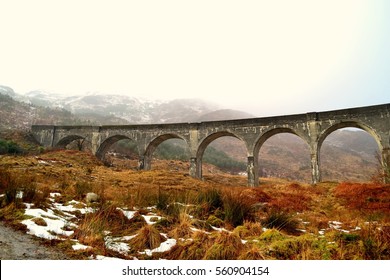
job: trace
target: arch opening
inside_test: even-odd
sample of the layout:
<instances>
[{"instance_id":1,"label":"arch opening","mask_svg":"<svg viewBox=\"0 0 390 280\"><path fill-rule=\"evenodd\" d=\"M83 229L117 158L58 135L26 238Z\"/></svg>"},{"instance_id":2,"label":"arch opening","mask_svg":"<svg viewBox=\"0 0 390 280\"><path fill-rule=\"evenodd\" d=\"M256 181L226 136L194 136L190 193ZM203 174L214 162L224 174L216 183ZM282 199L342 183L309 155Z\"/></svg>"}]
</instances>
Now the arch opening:
<instances>
[{"instance_id":1,"label":"arch opening","mask_svg":"<svg viewBox=\"0 0 390 280\"><path fill-rule=\"evenodd\" d=\"M97 152L97 156L105 165L130 169L137 169L139 160L139 152L137 144L135 141L128 137L123 135L116 135L106 139L100 146Z\"/></svg>"},{"instance_id":2,"label":"arch opening","mask_svg":"<svg viewBox=\"0 0 390 280\"><path fill-rule=\"evenodd\" d=\"M110 166L127 169L134 169L134 170L139 168L139 153L137 143L133 140L129 138L125 138L115 142L108 148L104 158L105 160L105 164Z\"/></svg>"},{"instance_id":3,"label":"arch opening","mask_svg":"<svg viewBox=\"0 0 390 280\"><path fill-rule=\"evenodd\" d=\"M86 138L79 135L70 135L63 138L56 144L56 148L72 150L85 151L90 151L89 146L87 142Z\"/></svg>"},{"instance_id":4,"label":"arch opening","mask_svg":"<svg viewBox=\"0 0 390 280\"><path fill-rule=\"evenodd\" d=\"M374 133L368 129L361 125L354 124L350 124L337 125L328 130L321 140L319 148L321 173L323 181L347 181L366 182L372 180L373 177L377 175L381 165L380 146Z\"/></svg>"},{"instance_id":5,"label":"arch opening","mask_svg":"<svg viewBox=\"0 0 390 280\"><path fill-rule=\"evenodd\" d=\"M144 157L144 168L148 170L153 168L154 170L165 169L172 171L182 171L188 172L190 155L188 144L183 138L177 135L173 134L166 134L158 137L153 140L148 146L145 152Z\"/></svg>"},{"instance_id":6,"label":"arch opening","mask_svg":"<svg viewBox=\"0 0 390 280\"><path fill-rule=\"evenodd\" d=\"M197 152L198 166L198 177L203 177L203 172L206 179L210 178L214 174L224 174L240 175L244 177L247 176L246 170L247 168L247 160L248 152L244 141L232 133L226 132L219 132L211 135L204 139L200 145ZM206 165L202 166L204 162Z\"/></svg>"},{"instance_id":7,"label":"arch opening","mask_svg":"<svg viewBox=\"0 0 390 280\"><path fill-rule=\"evenodd\" d=\"M302 182L306 183L310 183L312 179L311 170L310 147L303 139L292 131L288 130L278 130L271 133L261 140L262 144L258 146L259 151L255 154L258 174L260 178L280 178Z\"/></svg>"}]
</instances>

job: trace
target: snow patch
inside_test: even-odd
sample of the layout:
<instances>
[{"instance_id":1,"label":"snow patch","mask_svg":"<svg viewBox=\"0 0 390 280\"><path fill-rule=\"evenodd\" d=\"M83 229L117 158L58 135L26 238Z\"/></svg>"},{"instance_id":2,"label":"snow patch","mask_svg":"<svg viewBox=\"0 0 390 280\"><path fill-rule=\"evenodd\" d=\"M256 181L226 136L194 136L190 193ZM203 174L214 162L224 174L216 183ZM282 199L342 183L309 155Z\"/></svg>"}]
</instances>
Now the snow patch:
<instances>
[{"instance_id":1,"label":"snow patch","mask_svg":"<svg viewBox=\"0 0 390 280\"><path fill-rule=\"evenodd\" d=\"M172 247L176 245L176 240L174 239L167 239L166 241L161 243L160 246L152 250L148 249L142 252L140 252L138 253L149 255L147 256L152 256L154 252L155 253L161 253L169 251Z\"/></svg>"}]
</instances>

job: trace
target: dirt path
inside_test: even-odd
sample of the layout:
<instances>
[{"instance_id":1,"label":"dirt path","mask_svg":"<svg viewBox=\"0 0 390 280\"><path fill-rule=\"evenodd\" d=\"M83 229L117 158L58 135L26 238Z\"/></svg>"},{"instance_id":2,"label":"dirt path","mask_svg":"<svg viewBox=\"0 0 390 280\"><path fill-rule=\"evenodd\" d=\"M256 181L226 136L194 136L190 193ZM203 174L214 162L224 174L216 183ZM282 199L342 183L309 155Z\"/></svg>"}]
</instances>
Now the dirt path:
<instances>
[{"instance_id":1,"label":"dirt path","mask_svg":"<svg viewBox=\"0 0 390 280\"><path fill-rule=\"evenodd\" d=\"M33 237L27 234L13 230L12 228L8 227L2 222L0 222L0 260L45 260L68 259L63 253L43 245L39 241Z\"/></svg>"}]
</instances>

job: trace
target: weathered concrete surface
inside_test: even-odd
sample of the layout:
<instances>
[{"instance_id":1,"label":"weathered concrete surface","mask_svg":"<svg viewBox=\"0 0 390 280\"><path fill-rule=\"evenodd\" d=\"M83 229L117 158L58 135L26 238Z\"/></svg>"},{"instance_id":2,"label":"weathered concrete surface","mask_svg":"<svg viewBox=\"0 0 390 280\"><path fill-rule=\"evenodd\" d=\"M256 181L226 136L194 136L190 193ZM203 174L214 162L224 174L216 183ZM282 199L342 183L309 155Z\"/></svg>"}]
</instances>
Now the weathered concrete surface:
<instances>
[{"instance_id":1,"label":"weathered concrete surface","mask_svg":"<svg viewBox=\"0 0 390 280\"><path fill-rule=\"evenodd\" d=\"M348 127L362 128L374 137L382 154L383 166L390 166L390 104L322 112L315 112L303 114L247 119L191 123L137 125L115 126L58 126L36 125L32 126L32 131L35 138L45 147L64 147L71 142L78 139L83 139L90 149L98 158L103 159L110 146L121 139L131 139L137 144L140 161L140 167L144 169L150 169L152 155L159 144L168 139L177 138L184 140L188 146L190 153L190 175L197 178L202 178L202 158L205 150L210 143L219 137L232 136L242 141L245 145L247 151L248 165L247 169L248 177L248 185L253 186L258 185L258 157L260 149L267 139L278 133L291 133L297 135L307 144L310 149L312 177L312 183L315 184L321 181L320 162L320 151L322 144L328 135L338 129Z\"/></svg>"}]
</instances>

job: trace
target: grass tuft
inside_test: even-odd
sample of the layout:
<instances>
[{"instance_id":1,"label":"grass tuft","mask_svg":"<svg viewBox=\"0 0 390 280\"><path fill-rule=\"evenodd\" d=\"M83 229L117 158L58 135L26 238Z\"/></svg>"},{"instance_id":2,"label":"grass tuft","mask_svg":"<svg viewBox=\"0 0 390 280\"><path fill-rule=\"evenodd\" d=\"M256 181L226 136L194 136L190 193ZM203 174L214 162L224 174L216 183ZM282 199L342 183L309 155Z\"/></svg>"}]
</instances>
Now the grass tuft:
<instances>
[{"instance_id":1,"label":"grass tuft","mask_svg":"<svg viewBox=\"0 0 390 280\"><path fill-rule=\"evenodd\" d=\"M203 259L208 249L212 246L213 242L209 235L202 231L194 232L190 239L186 241L182 244L178 244L166 255L167 259L172 259L172 260L176 259L189 260L199 260Z\"/></svg>"},{"instance_id":2,"label":"grass tuft","mask_svg":"<svg viewBox=\"0 0 390 280\"><path fill-rule=\"evenodd\" d=\"M230 191L225 191L223 198L223 206L225 217L225 222L235 227L243 224L244 220L254 220L252 203L243 196L239 196L236 192Z\"/></svg>"},{"instance_id":3,"label":"grass tuft","mask_svg":"<svg viewBox=\"0 0 390 280\"><path fill-rule=\"evenodd\" d=\"M260 248L256 246L253 246L248 249L243 251L238 257L239 260L262 260L266 259L264 252Z\"/></svg>"},{"instance_id":4,"label":"grass tuft","mask_svg":"<svg viewBox=\"0 0 390 280\"><path fill-rule=\"evenodd\" d=\"M241 238L256 237L260 236L263 232L263 228L262 227L259 223L249 222L245 222L244 225L236 227L233 232L234 233L235 233Z\"/></svg>"},{"instance_id":5,"label":"grass tuft","mask_svg":"<svg viewBox=\"0 0 390 280\"><path fill-rule=\"evenodd\" d=\"M244 246L242 243L241 238L237 235L233 233L229 233L224 231L219 233L214 243L207 251L203 259L210 260L232 260L237 258L240 252Z\"/></svg>"},{"instance_id":6,"label":"grass tuft","mask_svg":"<svg viewBox=\"0 0 390 280\"><path fill-rule=\"evenodd\" d=\"M137 251L142 251L146 249L153 249L159 247L161 243L165 241L167 239L166 238L162 236L158 230L152 225L146 225L137 231L137 236L130 240L130 242L131 248Z\"/></svg>"},{"instance_id":7,"label":"grass tuft","mask_svg":"<svg viewBox=\"0 0 390 280\"><path fill-rule=\"evenodd\" d=\"M268 213L266 217L262 222L263 226L266 228L272 228L292 234L296 234L297 232L297 228L300 222L296 219L290 214L283 211L273 209Z\"/></svg>"},{"instance_id":8,"label":"grass tuft","mask_svg":"<svg viewBox=\"0 0 390 280\"><path fill-rule=\"evenodd\" d=\"M174 229L169 232L169 235L176 239L181 238L188 238L192 235L193 231L191 230L192 224L193 223L192 220L189 215L185 212L181 212L179 216L179 223Z\"/></svg>"}]
</instances>

